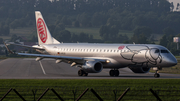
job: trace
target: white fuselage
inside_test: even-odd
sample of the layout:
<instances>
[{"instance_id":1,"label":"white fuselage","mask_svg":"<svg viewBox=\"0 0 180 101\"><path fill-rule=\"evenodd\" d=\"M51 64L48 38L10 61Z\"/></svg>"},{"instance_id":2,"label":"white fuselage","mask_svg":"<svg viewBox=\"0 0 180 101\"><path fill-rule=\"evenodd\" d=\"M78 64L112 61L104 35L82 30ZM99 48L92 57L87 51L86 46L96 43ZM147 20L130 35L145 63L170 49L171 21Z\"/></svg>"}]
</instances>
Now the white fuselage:
<instances>
[{"instance_id":1,"label":"white fuselage","mask_svg":"<svg viewBox=\"0 0 180 101\"><path fill-rule=\"evenodd\" d=\"M121 68L129 66L137 66L156 67L168 67L174 63L177 63L177 61L173 55L164 47L159 45L139 44L99 44L81 43L60 43L62 44L43 45L43 46L48 53L52 55L66 56L77 57L84 57L102 59L107 59L111 61L109 64L104 64L104 68ZM167 51L165 52L163 54L163 51Z\"/></svg>"}]
</instances>

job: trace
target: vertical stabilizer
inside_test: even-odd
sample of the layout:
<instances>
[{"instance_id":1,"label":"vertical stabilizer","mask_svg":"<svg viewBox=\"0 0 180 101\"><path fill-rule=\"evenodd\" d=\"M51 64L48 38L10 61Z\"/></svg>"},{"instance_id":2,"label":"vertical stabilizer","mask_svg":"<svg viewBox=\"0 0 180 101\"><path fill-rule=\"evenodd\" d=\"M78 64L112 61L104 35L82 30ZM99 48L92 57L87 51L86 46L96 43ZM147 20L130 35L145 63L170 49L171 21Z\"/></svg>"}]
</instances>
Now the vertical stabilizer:
<instances>
[{"instance_id":1,"label":"vertical stabilizer","mask_svg":"<svg viewBox=\"0 0 180 101\"><path fill-rule=\"evenodd\" d=\"M52 37L46 24L44 20L40 11L35 11L36 21L37 32L38 40L39 45L46 44L55 44L60 43Z\"/></svg>"}]
</instances>

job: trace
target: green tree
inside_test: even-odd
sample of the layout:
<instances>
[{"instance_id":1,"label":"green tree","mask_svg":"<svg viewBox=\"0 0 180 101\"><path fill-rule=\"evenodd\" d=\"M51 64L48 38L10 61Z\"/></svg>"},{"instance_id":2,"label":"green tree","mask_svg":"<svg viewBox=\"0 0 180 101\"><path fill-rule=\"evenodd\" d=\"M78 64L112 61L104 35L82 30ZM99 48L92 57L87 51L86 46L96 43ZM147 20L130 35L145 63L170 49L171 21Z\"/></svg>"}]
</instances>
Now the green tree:
<instances>
[{"instance_id":1,"label":"green tree","mask_svg":"<svg viewBox=\"0 0 180 101\"><path fill-rule=\"evenodd\" d=\"M131 43L132 42L136 44L148 44L149 42L148 43L148 38L146 36L146 34L145 36L142 32L142 34L135 35L135 33L131 39Z\"/></svg>"},{"instance_id":2,"label":"green tree","mask_svg":"<svg viewBox=\"0 0 180 101\"><path fill-rule=\"evenodd\" d=\"M82 13L78 18L79 23L80 21L80 26L83 27L91 27L91 24L89 18L90 20L90 16L86 13Z\"/></svg>"},{"instance_id":3,"label":"green tree","mask_svg":"<svg viewBox=\"0 0 180 101\"><path fill-rule=\"evenodd\" d=\"M118 36L119 30L116 25L110 26L104 25L103 27L102 25L99 31L100 35L101 36L103 40L105 40L109 42L114 42Z\"/></svg>"},{"instance_id":4,"label":"green tree","mask_svg":"<svg viewBox=\"0 0 180 101\"><path fill-rule=\"evenodd\" d=\"M3 44L3 40L4 39L0 38L0 44Z\"/></svg>"},{"instance_id":5,"label":"green tree","mask_svg":"<svg viewBox=\"0 0 180 101\"><path fill-rule=\"evenodd\" d=\"M54 33L52 34L54 37L57 36L60 31L65 30L65 25L63 23L60 23L60 24L56 25L56 27L55 27L54 31L52 31ZM53 29L52 30L53 30Z\"/></svg>"},{"instance_id":6,"label":"green tree","mask_svg":"<svg viewBox=\"0 0 180 101\"><path fill-rule=\"evenodd\" d=\"M168 35L174 35L175 33L173 29L169 27L168 27L164 29L163 30L163 34Z\"/></svg>"},{"instance_id":7,"label":"green tree","mask_svg":"<svg viewBox=\"0 0 180 101\"><path fill-rule=\"evenodd\" d=\"M135 36L136 35L140 35L151 36L152 33L152 29L151 28L144 26L140 26L142 27L138 27L133 30Z\"/></svg>"},{"instance_id":8,"label":"green tree","mask_svg":"<svg viewBox=\"0 0 180 101\"><path fill-rule=\"evenodd\" d=\"M65 25L70 25L71 24L70 19L67 18L67 16L63 16L62 20L61 18L61 23L63 23Z\"/></svg>"},{"instance_id":9,"label":"green tree","mask_svg":"<svg viewBox=\"0 0 180 101\"><path fill-rule=\"evenodd\" d=\"M102 24L103 20L102 22L103 18L102 15L97 12L93 14L92 19L92 25L96 27L99 26L101 26L103 23Z\"/></svg>"},{"instance_id":10,"label":"green tree","mask_svg":"<svg viewBox=\"0 0 180 101\"><path fill-rule=\"evenodd\" d=\"M13 30L17 28L18 26L18 19L14 20L10 25L10 26Z\"/></svg>"},{"instance_id":11,"label":"green tree","mask_svg":"<svg viewBox=\"0 0 180 101\"><path fill-rule=\"evenodd\" d=\"M61 31L60 31L56 37L58 41L59 40L61 42L71 42L71 33L67 30L63 30Z\"/></svg>"},{"instance_id":12,"label":"green tree","mask_svg":"<svg viewBox=\"0 0 180 101\"><path fill-rule=\"evenodd\" d=\"M72 26L76 27L80 27L79 21L74 21L73 23L72 21Z\"/></svg>"}]
</instances>

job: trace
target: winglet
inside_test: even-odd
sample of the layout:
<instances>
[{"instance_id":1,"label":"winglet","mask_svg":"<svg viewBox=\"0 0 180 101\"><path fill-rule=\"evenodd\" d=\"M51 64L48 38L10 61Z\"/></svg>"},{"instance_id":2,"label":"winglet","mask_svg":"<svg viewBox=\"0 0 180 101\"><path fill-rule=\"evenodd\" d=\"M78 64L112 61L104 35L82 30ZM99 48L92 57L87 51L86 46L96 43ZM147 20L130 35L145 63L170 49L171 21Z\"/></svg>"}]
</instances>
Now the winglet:
<instances>
[{"instance_id":1,"label":"winglet","mask_svg":"<svg viewBox=\"0 0 180 101\"><path fill-rule=\"evenodd\" d=\"M13 52L9 49L4 41L3 42L4 44L9 53L14 54L14 52Z\"/></svg>"}]
</instances>

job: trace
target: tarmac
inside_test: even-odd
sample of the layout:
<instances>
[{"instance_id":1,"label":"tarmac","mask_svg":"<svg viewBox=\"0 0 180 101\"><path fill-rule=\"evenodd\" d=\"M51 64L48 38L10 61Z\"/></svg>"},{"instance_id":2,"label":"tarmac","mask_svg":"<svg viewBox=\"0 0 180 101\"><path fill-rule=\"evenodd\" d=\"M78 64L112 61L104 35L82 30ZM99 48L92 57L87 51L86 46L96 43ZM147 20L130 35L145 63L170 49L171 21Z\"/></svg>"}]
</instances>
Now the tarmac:
<instances>
[{"instance_id":1,"label":"tarmac","mask_svg":"<svg viewBox=\"0 0 180 101\"><path fill-rule=\"evenodd\" d=\"M102 72L98 73L89 73L87 77L83 76L82 77L78 76L78 71L80 68L71 67L70 64L64 63L63 62L61 63L56 64L54 59L44 59L40 61L35 61L35 58L7 58L9 59L0 60L0 79L180 79L180 74L172 74L160 73L161 77L159 78L154 78L154 73L137 74L132 72L129 68L125 68L119 69L120 73L121 74L117 77L110 77L109 74L109 70L111 69L103 69Z\"/></svg>"}]
</instances>

